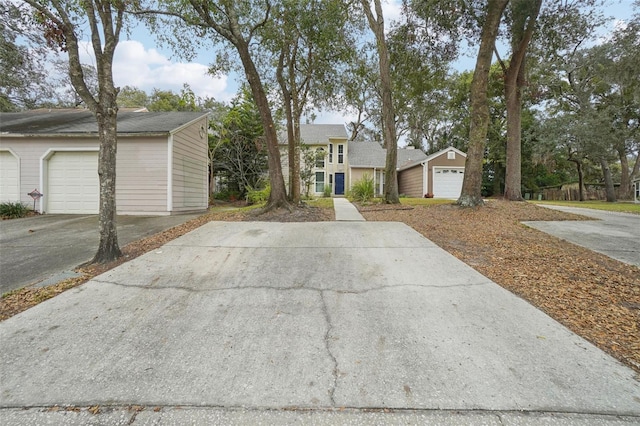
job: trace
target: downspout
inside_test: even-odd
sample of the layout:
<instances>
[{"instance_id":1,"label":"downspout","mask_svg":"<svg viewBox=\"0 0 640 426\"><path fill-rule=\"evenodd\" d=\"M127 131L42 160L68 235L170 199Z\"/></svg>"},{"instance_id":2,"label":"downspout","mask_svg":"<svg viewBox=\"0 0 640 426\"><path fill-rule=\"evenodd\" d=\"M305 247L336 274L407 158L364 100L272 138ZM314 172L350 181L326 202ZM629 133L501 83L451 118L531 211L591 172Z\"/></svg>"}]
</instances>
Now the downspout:
<instances>
[{"instance_id":1,"label":"downspout","mask_svg":"<svg viewBox=\"0 0 640 426\"><path fill-rule=\"evenodd\" d=\"M167 177L167 212L171 213L173 209L173 133L170 133L168 139Z\"/></svg>"},{"instance_id":2,"label":"downspout","mask_svg":"<svg viewBox=\"0 0 640 426\"><path fill-rule=\"evenodd\" d=\"M426 163L421 163L423 170L423 198L428 192L428 184L427 167Z\"/></svg>"}]
</instances>

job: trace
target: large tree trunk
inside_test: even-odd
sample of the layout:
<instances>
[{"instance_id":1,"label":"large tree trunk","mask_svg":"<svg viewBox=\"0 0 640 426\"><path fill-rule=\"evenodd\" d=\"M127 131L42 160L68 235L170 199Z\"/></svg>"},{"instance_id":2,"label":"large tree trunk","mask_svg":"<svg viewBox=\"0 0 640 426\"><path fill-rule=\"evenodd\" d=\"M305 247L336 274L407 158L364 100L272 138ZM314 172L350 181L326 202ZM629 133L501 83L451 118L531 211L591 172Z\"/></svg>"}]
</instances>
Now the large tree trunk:
<instances>
[{"instance_id":1,"label":"large tree trunk","mask_svg":"<svg viewBox=\"0 0 640 426\"><path fill-rule=\"evenodd\" d=\"M291 206L287 199L286 189L283 176L276 130L267 97L260 76L250 55L248 43L238 39L235 43L254 99L260 113L261 119L264 129L267 148L269 173L269 178L271 186L271 190L268 202L264 209L266 211L281 207L291 210Z\"/></svg>"},{"instance_id":2,"label":"large tree trunk","mask_svg":"<svg viewBox=\"0 0 640 426\"><path fill-rule=\"evenodd\" d=\"M516 81L508 72L505 78L505 87L507 118L507 135L506 158L505 191L504 198L511 201L523 201L521 190L521 92Z\"/></svg>"},{"instance_id":3,"label":"large tree trunk","mask_svg":"<svg viewBox=\"0 0 640 426\"><path fill-rule=\"evenodd\" d=\"M375 0L374 4L376 16L374 17L368 0L361 0L363 8L367 17L370 27L376 37L379 59L382 99L382 121L384 146L387 150L386 158L385 175L384 200L387 203L395 204L399 203L397 171L397 136L395 124L395 109L393 104L390 62L390 57L384 34L384 19L380 0Z\"/></svg>"},{"instance_id":4,"label":"large tree trunk","mask_svg":"<svg viewBox=\"0 0 640 426\"><path fill-rule=\"evenodd\" d=\"M603 158L600 161L604 179L605 184L606 202L616 202L616 198L613 180L611 172L608 161Z\"/></svg>"},{"instance_id":5,"label":"large tree trunk","mask_svg":"<svg viewBox=\"0 0 640 426\"><path fill-rule=\"evenodd\" d=\"M512 0L513 11L512 36L512 56L505 74L505 93L507 113L507 140L505 189L504 198L511 201L522 201L521 180L521 125L522 91L525 86L526 51L531 41L542 2L542 0ZM528 9L524 6L532 8Z\"/></svg>"},{"instance_id":6,"label":"large tree trunk","mask_svg":"<svg viewBox=\"0 0 640 426\"><path fill-rule=\"evenodd\" d=\"M621 177L620 182L619 195L620 199L627 200L632 199L632 194L630 169L626 149L624 148L624 144L620 144L617 149L621 165Z\"/></svg>"},{"instance_id":7,"label":"large tree trunk","mask_svg":"<svg viewBox=\"0 0 640 426\"><path fill-rule=\"evenodd\" d=\"M495 41L502 14L509 0L488 0L487 13L482 30L481 41L471 86L470 96L471 106L470 138L465 167L465 171L461 195L456 204L464 206L475 206L483 204L481 192L482 182L482 169L487 132L490 120L490 115L487 94L489 72L493 55Z\"/></svg>"},{"instance_id":8,"label":"large tree trunk","mask_svg":"<svg viewBox=\"0 0 640 426\"><path fill-rule=\"evenodd\" d=\"M117 109L114 96L113 107L103 107L95 115L97 120L100 142L98 169L100 188L99 231L99 243L97 252L91 263L106 263L116 259L122 255L118 242L116 226L116 164L117 142Z\"/></svg>"}]
</instances>

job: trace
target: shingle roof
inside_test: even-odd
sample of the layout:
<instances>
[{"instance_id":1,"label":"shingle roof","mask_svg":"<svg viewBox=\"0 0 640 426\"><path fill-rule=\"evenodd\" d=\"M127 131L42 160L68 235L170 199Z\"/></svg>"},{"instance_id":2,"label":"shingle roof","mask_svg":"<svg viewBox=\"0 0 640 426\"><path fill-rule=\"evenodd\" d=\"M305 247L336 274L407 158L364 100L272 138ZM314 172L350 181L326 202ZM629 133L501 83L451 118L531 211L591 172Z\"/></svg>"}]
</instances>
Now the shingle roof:
<instances>
[{"instance_id":1,"label":"shingle roof","mask_svg":"<svg viewBox=\"0 0 640 426\"><path fill-rule=\"evenodd\" d=\"M329 142L329 138L340 138L347 139L347 133L344 125L340 124L300 124L301 143L306 144L310 144L317 145L322 144L327 145ZM287 134L286 129L279 132L278 139L281 144L287 144Z\"/></svg>"},{"instance_id":2,"label":"shingle roof","mask_svg":"<svg viewBox=\"0 0 640 426\"><path fill-rule=\"evenodd\" d=\"M65 110L63 111L33 111L14 113L0 113L0 133L32 135L45 134L97 134L97 123L91 112L87 110ZM118 112L118 133L136 134L155 133L167 133L208 114L201 112L125 112Z\"/></svg>"},{"instance_id":3,"label":"shingle roof","mask_svg":"<svg viewBox=\"0 0 640 426\"><path fill-rule=\"evenodd\" d=\"M386 168L386 151L378 142L349 142L348 153L349 165L352 167L365 167ZM397 168L408 168L421 162L427 158L426 154L423 151L415 149L406 149L398 148L397 153Z\"/></svg>"}]
</instances>

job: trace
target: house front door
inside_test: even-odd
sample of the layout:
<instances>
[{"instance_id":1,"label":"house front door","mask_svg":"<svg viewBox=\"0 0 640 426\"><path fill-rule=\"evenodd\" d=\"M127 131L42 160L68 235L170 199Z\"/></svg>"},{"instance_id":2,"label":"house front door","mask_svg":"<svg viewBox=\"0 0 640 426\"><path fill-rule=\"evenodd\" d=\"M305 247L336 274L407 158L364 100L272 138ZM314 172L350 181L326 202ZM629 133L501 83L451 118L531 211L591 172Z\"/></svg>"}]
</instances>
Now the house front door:
<instances>
[{"instance_id":1,"label":"house front door","mask_svg":"<svg viewBox=\"0 0 640 426\"><path fill-rule=\"evenodd\" d=\"M344 173L335 173L335 195L344 195L345 191L344 184Z\"/></svg>"}]
</instances>

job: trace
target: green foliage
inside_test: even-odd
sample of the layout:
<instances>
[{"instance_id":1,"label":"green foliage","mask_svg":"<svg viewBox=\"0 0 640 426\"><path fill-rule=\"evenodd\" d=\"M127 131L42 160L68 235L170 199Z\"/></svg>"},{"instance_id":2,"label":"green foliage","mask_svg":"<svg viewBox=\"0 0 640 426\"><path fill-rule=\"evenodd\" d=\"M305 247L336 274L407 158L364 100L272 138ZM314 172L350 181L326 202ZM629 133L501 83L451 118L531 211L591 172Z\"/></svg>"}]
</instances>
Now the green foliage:
<instances>
[{"instance_id":1,"label":"green foliage","mask_svg":"<svg viewBox=\"0 0 640 426\"><path fill-rule=\"evenodd\" d=\"M232 201L236 201L240 199L241 197L240 193L238 192L239 191L226 189L221 191L216 191L213 196L215 197L213 198L217 200Z\"/></svg>"},{"instance_id":2,"label":"green foliage","mask_svg":"<svg viewBox=\"0 0 640 426\"><path fill-rule=\"evenodd\" d=\"M211 124L212 134L209 141L209 147L213 157L212 166L215 173L225 183L227 190L237 192L243 198L247 193L247 188L259 188L264 175L268 168L264 133L260 114L247 86L240 88L240 93L232 102L231 108L225 111L220 111L220 121Z\"/></svg>"},{"instance_id":3,"label":"green foliage","mask_svg":"<svg viewBox=\"0 0 640 426\"><path fill-rule=\"evenodd\" d=\"M331 197L332 193L332 189L331 186L327 183L326 182L323 191L323 195L321 195L325 198Z\"/></svg>"},{"instance_id":4,"label":"green foliage","mask_svg":"<svg viewBox=\"0 0 640 426\"><path fill-rule=\"evenodd\" d=\"M374 181L371 175L365 174L360 180L355 182L352 186L351 190L351 194L352 198L356 201L362 202L366 202L370 200L374 197Z\"/></svg>"},{"instance_id":5,"label":"green foliage","mask_svg":"<svg viewBox=\"0 0 640 426\"><path fill-rule=\"evenodd\" d=\"M185 83L179 95L170 90L164 90L154 89L154 90L149 99L148 109L153 112L162 111L199 111L200 109L197 102L198 100L194 93L188 84Z\"/></svg>"},{"instance_id":6,"label":"green foliage","mask_svg":"<svg viewBox=\"0 0 640 426\"><path fill-rule=\"evenodd\" d=\"M25 204L20 202L2 202L0 205L0 217L6 219L10 219L26 217L31 209Z\"/></svg>"},{"instance_id":7,"label":"green foliage","mask_svg":"<svg viewBox=\"0 0 640 426\"><path fill-rule=\"evenodd\" d=\"M255 204L259 204L266 203L268 200L270 195L271 189L270 185L267 183L263 189L257 189L248 187L247 190L247 196L246 194L247 203L251 205Z\"/></svg>"},{"instance_id":8,"label":"green foliage","mask_svg":"<svg viewBox=\"0 0 640 426\"><path fill-rule=\"evenodd\" d=\"M149 103L149 98L146 92L138 88L130 86L124 86L119 92L117 97L118 107L146 107Z\"/></svg>"}]
</instances>

